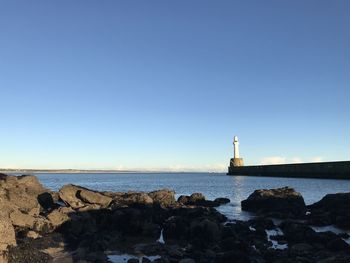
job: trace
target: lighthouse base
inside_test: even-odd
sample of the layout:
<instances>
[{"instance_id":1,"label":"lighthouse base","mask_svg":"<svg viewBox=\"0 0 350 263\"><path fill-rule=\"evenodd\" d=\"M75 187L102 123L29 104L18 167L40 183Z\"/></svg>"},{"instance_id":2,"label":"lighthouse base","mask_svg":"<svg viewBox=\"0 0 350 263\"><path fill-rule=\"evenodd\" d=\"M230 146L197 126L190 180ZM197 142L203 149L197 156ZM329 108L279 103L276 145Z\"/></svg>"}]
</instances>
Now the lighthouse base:
<instances>
[{"instance_id":1,"label":"lighthouse base","mask_svg":"<svg viewBox=\"0 0 350 263\"><path fill-rule=\"evenodd\" d=\"M230 167L239 167L244 166L243 158L231 158L230 163Z\"/></svg>"}]
</instances>

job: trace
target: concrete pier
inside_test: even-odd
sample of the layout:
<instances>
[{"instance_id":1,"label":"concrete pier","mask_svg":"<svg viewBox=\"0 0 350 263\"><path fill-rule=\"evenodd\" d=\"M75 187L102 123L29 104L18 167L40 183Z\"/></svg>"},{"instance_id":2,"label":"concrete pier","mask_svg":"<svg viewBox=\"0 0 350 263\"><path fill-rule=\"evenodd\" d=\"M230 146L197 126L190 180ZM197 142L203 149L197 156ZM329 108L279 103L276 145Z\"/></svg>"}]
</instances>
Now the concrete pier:
<instances>
[{"instance_id":1,"label":"concrete pier","mask_svg":"<svg viewBox=\"0 0 350 263\"><path fill-rule=\"evenodd\" d=\"M330 162L308 163L285 164L271 165L242 166L234 166L232 162L230 164L227 175L238 175L255 176L278 177L296 177L313 178L336 179L350 179L350 161L339 161L335 162Z\"/></svg>"}]
</instances>

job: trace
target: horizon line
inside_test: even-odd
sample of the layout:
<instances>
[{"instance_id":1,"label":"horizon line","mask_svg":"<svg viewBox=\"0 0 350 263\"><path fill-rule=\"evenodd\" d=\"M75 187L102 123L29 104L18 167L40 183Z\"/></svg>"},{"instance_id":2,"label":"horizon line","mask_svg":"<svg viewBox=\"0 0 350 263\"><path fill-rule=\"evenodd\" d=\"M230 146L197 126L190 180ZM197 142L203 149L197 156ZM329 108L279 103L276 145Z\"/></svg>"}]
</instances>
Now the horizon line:
<instances>
[{"instance_id":1,"label":"horizon line","mask_svg":"<svg viewBox=\"0 0 350 263\"><path fill-rule=\"evenodd\" d=\"M0 168L0 173L5 172L25 172L23 173L27 172L46 173L44 172L51 173L105 173L224 173L226 172L214 171L210 171L188 170L181 170L177 171L169 170L142 170L134 169L136 170L130 169L74 169L70 168L50 169L44 169L28 168L30 169L24 168Z\"/></svg>"}]
</instances>

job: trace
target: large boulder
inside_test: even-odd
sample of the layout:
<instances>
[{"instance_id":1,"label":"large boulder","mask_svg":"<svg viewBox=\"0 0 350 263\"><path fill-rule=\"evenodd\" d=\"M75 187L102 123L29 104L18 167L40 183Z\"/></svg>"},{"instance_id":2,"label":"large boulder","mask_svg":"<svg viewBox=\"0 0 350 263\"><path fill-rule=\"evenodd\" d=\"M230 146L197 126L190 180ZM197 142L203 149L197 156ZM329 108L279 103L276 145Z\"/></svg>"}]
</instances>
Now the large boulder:
<instances>
[{"instance_id":1,"label":"large boulder","mask_svg":"<svg viewBox=\"0 0 350 263\"><path fill-rule=\"evenodd\" d=\"M59 191L59 196L62 201L67 205L75 209L86 206L85 205L84 203L79 197L78 199L77 193L78 191L84 189L81 187L70 184L68 185L64 185Z\"/></svg>"},{"instance_id":2,"label":"large boulder","mask_svg":"<svg viewBox=\"0 0 350 263\"><path fill-rule=\"evenodd\" d=\"M92 204L96 204L101 206L102 207L108 207L112 200L112 198L105 196L100 193L86 189L85 189L78 191L78 194L80 198L80 199L87 203Z\"/></svg>"},{"instance_id":3,"label":"large boulder","mask_svg":"<svg viewBox=\"0 0 350 263\"><path fill-rule=\"evenodd\" d=\"M296 192L293 188L287 187L282 187L284 188L256 190L245 200L241 201L242 210L247 211L255 212L261 214L268 214L272 216L285 218L283 217L299 218L305 216L306 208L304 200L300 193Z\"/></svg>"},{"instance_id":4,"label":"large boulder","mask_svg":"<svg viewBox=\"0 0 350 263\"><path fill-rule=\"evenodd\" d=\"M96 205L102 207L106 207L112 202L112 198L95 191L90 190L82 187L70 184L62 187L59 191L59 196L61 200L62 200L68 205L74 209L78 209L87 206L92 205Z\"/></svg>"},{"instance_id":5,"label":"large boulder","mask_svg":"<svg viewBox=\"0 0 350 263\"><path fill-rule=\"evenodd\" d=\"M159 190L151 192L148 195L152 198L154 203L164 207L166 207L174 205L176 203L175 196L175 192L171 190L167 189L161 189L163 190Z\"/></svg>"},{"instance_id":6,"label":"large boulder","mask_svg":"<svg viewBox=\"0 0 350 263\"><path fill-rule=\"evenodd\" d=\"M328 194L319 201L307 207L311 210L311 214L307 217L309 217L309 222L316 225L325 225L334 224L340 227L346 228L350 228L350 193L338 193L334 194Z\"/></svg>"},{"instance_id":7,"label":"large boulder","mask_svg":"<svg viewBox=\"0 0 350 263\"><path fill-rule=\"evenodd\" d=\"M44 193L50 192L48 189L44 188L35 176L24 175L22 176L18 176L2 175L0 178L0 200L7 201L11 204L11 206L20 208L22 211L33 214L33 215L38 214L43 207L39 204L38 198Z\"/></svg>"}]
</instances>

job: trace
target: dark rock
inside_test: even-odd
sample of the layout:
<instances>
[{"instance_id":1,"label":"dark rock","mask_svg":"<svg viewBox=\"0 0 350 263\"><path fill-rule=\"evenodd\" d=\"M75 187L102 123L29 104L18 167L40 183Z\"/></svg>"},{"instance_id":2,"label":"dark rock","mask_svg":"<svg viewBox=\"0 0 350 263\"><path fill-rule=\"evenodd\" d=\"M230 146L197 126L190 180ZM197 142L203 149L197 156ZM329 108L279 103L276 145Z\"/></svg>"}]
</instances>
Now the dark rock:
<instances>
[{"instance_id":1,"label":"dark rock","mask_svg":"<svg viewBox=\"0 0 350 263\"><path fill-rule=\"evenodd\" d=\"M190 195L189 198L189 203L192 204L201 203L199 202L205 201L205 196L203 194L199 193L194 193Z\"/></svg>"},{"instance_id":2,"label":"dark rock","mask_svg":"<svg viewBox=\"0 0 350 263\"><path fill-rule=\"evenodd\" d=\"M250 225L251 226L256 229L259 228L261 228L265 230L271 230L276 228L276 227L272 220L267 218L259 217L258 218L250 219L248 222Z\"/></svg>"},{"instance_id":3,"label":"dark rock","mask_svg":"<svg viewBox=\"0 0 350 263\"><path fill-rule=\"evenodd\" d=\"M181 197L180 195L177 201L178 202L185 205L189 203L190 197L185 195L181 195Z\"/></svg>"},{"instance_id":4,"label":"dark rock","mask_svg":"<svg viewBox=\"0 0 350 263\"><path fill-rule=\"evenodd\" d=\"M230 203L230 199L228 198L217 198L213 201L216 203L221 205L224 204Z\"/></svg>"},{"instance_id":5,"label":"dark rock","mask_svg":"<svg viewBox=\"0 0 350 263\"><path fill-rule=\"evenodd\" d=\"M340 233L337 235L341 238L345 239L349 239L350 237L350 235L347 233Z\"/></svg>"},{"instance_id":6,"label":"dark rock","mask_svg":"<svg viewBox=\"0 0 350 263\"><path fill-rule=\"evenodd\" d=\"M21 244L16 247L10 247L10 248L8 252L8 262L11 263L23 263L27 262L44 263L52 262L52 257L47 254L33 247L28 243L23 243L25 244Z\"/></svg>"},{"instance_id":7,"label":"dark rock","mask_svg":"<svg viewBox=\"0 0 350 263\"><path fill-rule=\"evenodd\" d=\"M153 200L148 194L144 193L127 193L127 194L123 196L123 198L126 204L129 205L141 205L148 206L153 204Z\"/></svg>"},{"instance_id":8,"label":"dark rock","mask_svg":"<svg viewBox=\"0 0 350 263\"><path fill-rule=\"evenodd\" d=\"M146 257L142 257L142 261L140 262L145 263L149 263L152 261Z\"/></svg>"},{"instance_id":9,"label":"dark rock","mask_svg":"<svg viewBox=\"0 0 350 263\"><path fill-rule=\"evenodd\" d=\"M194 259L190 258L186 258L182 259L178 262L181 263L196 263L196 261Z\"/></svg>"},{"instance_id":10,"label":"dark rock","mask_svg":"<svg viewBox=\"0 0 350 263\"><path fill-rule=\"evenodd\" d=\"M233 251L221 252L217 253L215 262L220 263L226 263L230 262L239 263L251 263L251 261L246 253L243 252L238 250L231 250Z\"/></svg>"},{"instance_id":11,"label":"dark rock","mask_svg":"<svg viewBox=\"0 0 350 263\"><path fill-rule=\"evenodd\" d=\"M132 258L128 260L127 263L139 263L139 259L137 258Z\"/></svg>"},{"instance_id":12,"label":"dark rock","mask_svg":"<svg viewBox=\"0 0 350 263\"><path fill-rule=\"evenodd\" d=\"M346 263L350 262L350 255L348 254L335 254L337 255L332 255L325 258L320 259L317 263Z\"/></svg>"},{"instance_id":13,"label":"dark rock","mask_svg":"<svg viewBox=\"0 0 350 263\"><path fill-rule=\"evenodd\" d=\"M1 173L0 174L0 180L6 180L6 179L8 175Z\"/></svg>"},{"instance_id":14,"label":"dark rock","mask_svg":"<svg viewBox=\"0 0 350 263\"><path fill-rule=\"evenodd\" d=\"M163 232L163 236L165 241L167 242L173 240L183 240L187 238L189 231L189 220L183 217L177 216L173 216L166 221L164 225Z\"/></svg>"},{"instance_id":15,"label":"dark rock","mask_svg":"<svg viewBox=\"0 0 350 263\"><path fill-rule=\"evenodd\" d=\"M285 221L281 223L280 227L289 243L295 244L300 243L309 243L314 242L317 238L317 233L310 227L303 224L290 221Z\"/></svg>"},{"instance_id":16,"label":"dark rock","mask_svg":"<svg viewBox=\"0 0 350 263\"><path fill-rule=\"evenodd\" d=\"M342 238L339 237L335 237L331 239L330 240L326 245L327 248L333 251L337 251L348 250L350 249L349 243L348 245Z\"/></svg>"},{"instance_id":17,"label":"dark rock","mask_svg":"<svg viewBox=\"0 0 350 263\"><path fill-rule=\"evenodd\" d=\"M346 209L350 209L350 193L338 193L334 194L328 194L325 196L319 201L309 206L308 207L313 210L314 209L321 209L325 211L341 210Z\"/></svg>"},{"instance_id":18,"label":"dark rock","mask_svg":"<svg viewBox=\"0 0 350 263\"><path fill-rule=\"evenodd\" d=\"M227 198L218 198L213 201L207 200L206 200L204 195L200 193L195 193L189 196L183 195L182 195L179 197L177 201L181 204L185 205L194 206L214 207L220 206L221 204L225 204L230 202L231 201Z\"/></svg>"},{"instance_id":19,"label":"dark rock","mask_svg":"<svg viewBox=\"0 0 350 263\"><path fill-rule=\"evenodd\" d=\"M310 245L305 243L300 243L293 245L290 249L290 250L293 255L302 256L309 255L313 249L314 248Z\"/></svg>"},{"instance_id":20,"label":"dark rock","mask_svg":"<svg viewBox=\"0 0 350 263\"><path fill-rule=\"evenodd\" d=\"M218 224L208 219L199 219L192 222L191 221L190 230L190 238L195 245L202 247L206 247L209 245L213 244L219 240L220 234L219 228Z\"/></svg>"},{"instance_id":21,"label":"dark rock","mask_svg":"<svg viewBox=\"0 0 350 263\"><path fill-rule=\"evenodd\" d=\"M350 228L350 193L339 193L335 194L328 194L319 201L307 207L312 211L309 217L310 223L318 225L325 225L334 224L340 227Z\"/></svg>"},{"instance_id":22,"label":"dark rock","mask_svg":"<svg viewBox=\"0 0 350 263\"><path fill-rule=\"evenodd\" d=\"M275 216L292 218L305 216L306 208L304 200L300 193L296 192L293 188L286 187L282 188L265 190L257 190L252 193L247 199L241 202L242 210L254 212L261 214L269 214L273 213Z\"/></svg>"},{"instance_id":23,"label":"dark rock","mask_svg":"<svg viewBox=\"0 0 350 263\"><path fill-rule=\"evenodd\" d=\"M54 208L55 204L52 194L49 192L46 192L39 194L37 198L40 205L46 210L48 210Z\"/></svg>"}]
</instances>

